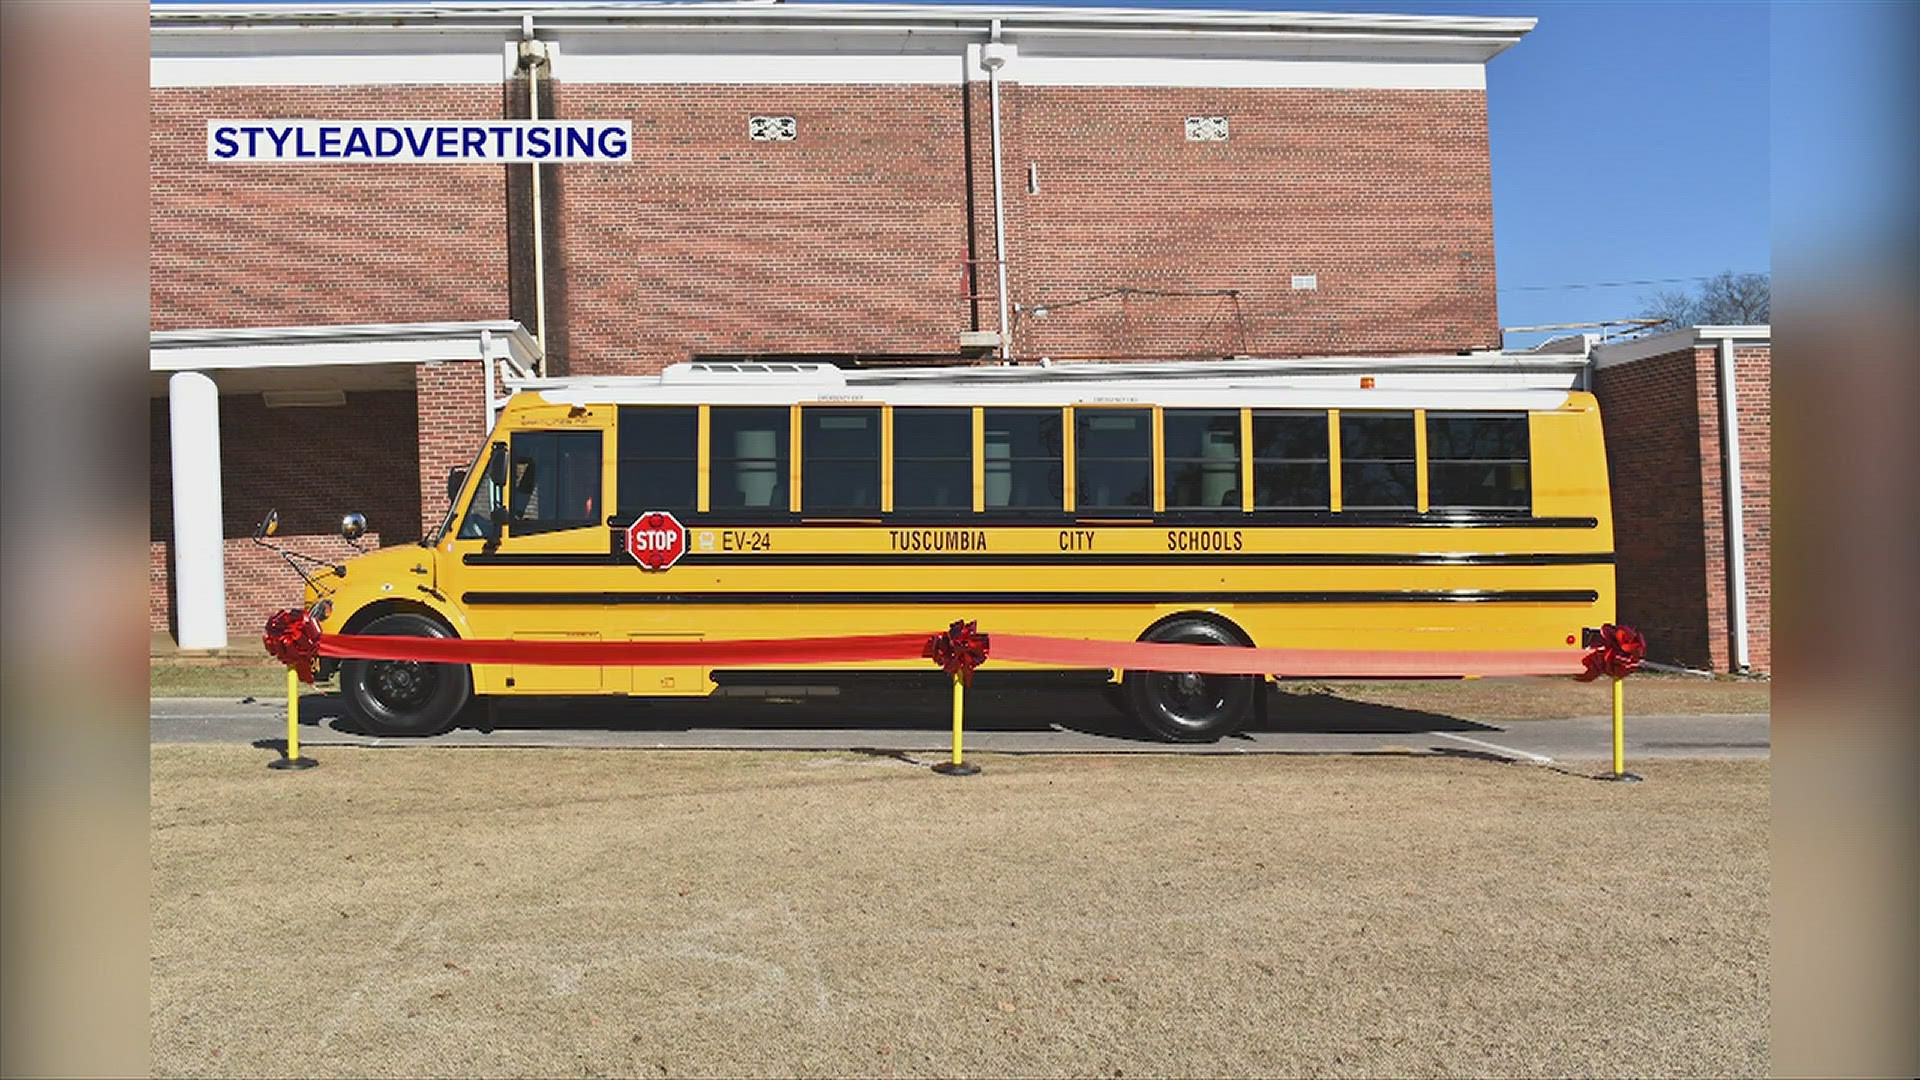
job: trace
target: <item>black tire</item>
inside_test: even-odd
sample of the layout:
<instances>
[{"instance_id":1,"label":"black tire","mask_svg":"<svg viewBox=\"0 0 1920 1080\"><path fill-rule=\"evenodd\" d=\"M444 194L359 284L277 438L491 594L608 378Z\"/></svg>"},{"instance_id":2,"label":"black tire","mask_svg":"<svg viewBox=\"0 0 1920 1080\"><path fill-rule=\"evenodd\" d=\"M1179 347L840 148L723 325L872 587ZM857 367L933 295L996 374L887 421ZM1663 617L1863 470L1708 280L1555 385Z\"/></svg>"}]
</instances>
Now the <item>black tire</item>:
<instances>
[{"instance_id":1,"label":"black tire","mask_svg":"<svg viewBox=\"0 0 1920 1080\"><path fill-rule=\"evenodd\" d=\"M1123 686L1134 715L1148 730L1166 740L1176 742L1211 742L1240 729L1254 714L1260 686L1258 676L1227 676L1161 672L1126 672ZM1182 617L1163 624L1146 633L1141 640L1240 647L1245 643L1219 622L1197 617Z\"/></svg>"},{"instance_id":2,"label":"black tire","mask_svg":"<svg viewBox=\"0 0 1920 1080\"><path fill-rule=\"evenodd\" d=\"M471 674L468 665L348 659L340 666L340 686L349 718L365 732L385 736L426 736L444 732L471 696ZM370 635L452 637L452 632L440 622L419 614L393 614L380 617L356 632Z\"/></svg>"}]
</instances>

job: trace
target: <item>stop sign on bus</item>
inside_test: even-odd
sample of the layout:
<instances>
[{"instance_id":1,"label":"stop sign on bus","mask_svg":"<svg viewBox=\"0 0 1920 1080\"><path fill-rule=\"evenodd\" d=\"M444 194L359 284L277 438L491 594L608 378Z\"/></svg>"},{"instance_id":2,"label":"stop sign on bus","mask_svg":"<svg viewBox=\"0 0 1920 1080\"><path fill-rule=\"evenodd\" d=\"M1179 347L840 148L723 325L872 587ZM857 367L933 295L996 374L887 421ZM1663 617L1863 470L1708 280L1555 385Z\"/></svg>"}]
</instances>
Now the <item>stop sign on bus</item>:
<instances>
[{"instance_id":1,"label":"stop sign on bus","mask_svg":"<svg viewBox=\"0 0 1920 1080\"><path fill-rule=\"evenodd\" d=\"M685 554L687 547L687 530L671 512L654 510L643 513L627 528L625 536L627 551L643 569L654 571L665 570L673 565Z\"/></svg>"}]
</instances>

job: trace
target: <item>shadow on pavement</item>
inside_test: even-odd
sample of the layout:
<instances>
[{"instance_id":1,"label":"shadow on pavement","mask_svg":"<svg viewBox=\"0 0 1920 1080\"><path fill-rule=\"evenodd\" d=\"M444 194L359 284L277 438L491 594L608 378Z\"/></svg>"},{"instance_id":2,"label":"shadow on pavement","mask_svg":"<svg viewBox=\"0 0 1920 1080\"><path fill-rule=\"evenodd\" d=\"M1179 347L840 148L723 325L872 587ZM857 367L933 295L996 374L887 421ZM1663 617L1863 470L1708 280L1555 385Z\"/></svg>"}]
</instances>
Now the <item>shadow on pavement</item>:
<instances>
[{"instance_id":1,"label":"shadow on pavement","mask_svg":"<svg viewBox=\"0 0 1920 1080\"><path fill-rule=\"evenodd\" d=\"M734 730L741 731L841 730L946 731L951 722L946 692L882 689L791 697L735 696L679 699L575 698L477 700L462 713L453 729L486 732L559 730L644 731ZM1136 743L1162 742L1088 690L976 690L967 694L966 723L969 732L1068 732ZM1382 735L1499 730L1488 725L1430 712L1353 701L1327 694L1268 693L1266 717L1226 741L1272 732ZM364 735L346 714L337 692L303 698L300 722L344 734Z\"/></svg>"}]
</instances>

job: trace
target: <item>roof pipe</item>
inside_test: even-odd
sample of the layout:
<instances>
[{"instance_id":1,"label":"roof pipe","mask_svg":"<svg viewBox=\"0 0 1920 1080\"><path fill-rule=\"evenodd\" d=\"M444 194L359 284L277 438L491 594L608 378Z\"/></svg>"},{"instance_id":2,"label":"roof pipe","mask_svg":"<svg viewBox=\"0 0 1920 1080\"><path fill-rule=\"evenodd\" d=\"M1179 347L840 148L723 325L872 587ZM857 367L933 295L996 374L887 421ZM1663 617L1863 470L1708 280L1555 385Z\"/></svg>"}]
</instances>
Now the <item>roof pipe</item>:
<instances>
[{"instance_id":1,"label":"roof pipe","mask_svg":"<svg viewBox=\"0 0 1920 1080\"><path fill-rule=\"evenodd\" d=\"M1739 422L1737 408L1735 350L1734 338L1726 336L1718 342L1718 361L1720 388L1720 432L1723 460L1723 519L1728 535L1728 555L1729 563L1727 607L1732 646L1731 669L1738 673L1749 669L1749 649L1746 556Z\"/></svg>"},{"instance_id":2,"label":"roof pipe","mask_svg":"<svg viewBox=\"0 0 1920 1080\"><path fill-rule=\"evenodd\" d=\"M991 21L991 41L982 48L980 64L988 71L990 91L991 156L995 227L998 314L999 318L999 356L1004 361L1010 357L1010 315L1009 304L1000 107L999 72L1007 60L1007 47L1001 43L1002 20L996 18Z\"/></svg>"},{"instance_id":3,"label":"roof pipe","mask_svg":"<svg viewBox=\"0 0 1920 1080\"><path fill-rule=\"evenodd\" d=\"M491 433L496 418L496 379L493 356L493 336L490 329L482 329L479 338L480 359L483 365L483 382L485 402L483 437Z\"/></svg>"},{"instance_id":4,"label":"roof pipe","mask_svg":"<svg viewBox=\"0 0 1920 1080\"><path fill-rule=\"evenodd\" d=\"M536 162L531 164L532 241L533 246L536 335L540 348L539 373L544 375L547 367L547 296L544 260L542 176L541 165ZM519 60L528 73L529 93L529 119L537 122L540 118L538 95L539 68L548 62L546 45L535 36L532 14L522 15Z\"/></svg>"}]
</instances>

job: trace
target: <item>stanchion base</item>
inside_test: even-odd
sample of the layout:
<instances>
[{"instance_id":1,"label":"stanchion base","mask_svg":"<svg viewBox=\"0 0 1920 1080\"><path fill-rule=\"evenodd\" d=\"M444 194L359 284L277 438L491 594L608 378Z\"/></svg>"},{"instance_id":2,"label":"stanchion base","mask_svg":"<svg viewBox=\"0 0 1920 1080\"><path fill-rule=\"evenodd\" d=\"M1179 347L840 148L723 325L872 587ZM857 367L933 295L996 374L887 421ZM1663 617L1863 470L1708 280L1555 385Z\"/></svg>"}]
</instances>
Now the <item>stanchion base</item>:
<instances>
[{"instance_id":1,"label":"stanchion base","mask_svg":"<svg viewBox=\"0 0 1920 1080\"><path fill-rule=\"evenodd\" d=\"M1644 778L1637 774L1628 772L1608 773L1599 775L1595 778L1604 781L1633 783L1642 782Z\"/></svg>"},{"instance_id":2,"label":"stanchion base","mask_svg":"<svg viewBox=\"0 0 1920 1080\"><path fill-rule=\"evenodd\" d=\"M961 776L977 775L981 770L979 766L965 762L957 762L949 760L935 764L931 767L934 772L946 775Z\"/></svg>"},{"instance_id":3,"label":"stanchion base","mask_svg":"<svg viewBox=\"0 0 1920 1080\"><path fill-rule=\"evenodd\" d=\"M319 764L317 760L303 756L294 758L283 757L269 762L268 767L275 770L301 770L313 768Z\"/></svg>"}]
</instances>

